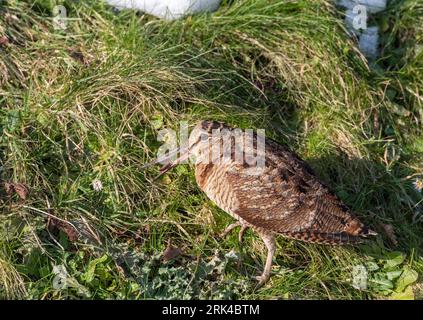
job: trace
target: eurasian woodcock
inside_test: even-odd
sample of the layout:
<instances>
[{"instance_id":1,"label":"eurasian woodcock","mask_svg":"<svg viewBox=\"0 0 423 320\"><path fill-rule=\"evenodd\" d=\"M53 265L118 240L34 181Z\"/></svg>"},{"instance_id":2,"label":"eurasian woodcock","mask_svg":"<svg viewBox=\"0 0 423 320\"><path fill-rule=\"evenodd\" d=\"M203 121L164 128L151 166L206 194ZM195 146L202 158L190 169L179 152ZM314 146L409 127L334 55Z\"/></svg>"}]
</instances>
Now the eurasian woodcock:
<instances>
[{"instance_id":1,"label":"eurasian woodcock","mask_svg":"<svg viewBox=\"0 0 423 320\"><path fill-rule=\"evenodd\" d=\"M261 276L257 277L260 286L269 279L275 248L275 236L277 235L312 243L337 244L349 244L358 243L364 237L377 234L362 224L327 186L317 177L309 165L286 147L270 139L255 133L249 135L217 121L201 121L193 130L190 136L188 148L178 150L180 155L162 167L161 172L167 171L190 157L194 157L196 182L202 191L221 208L237 220L224 231L224 236L236 227L240 226L239 238L240 242L246 229L251 228L258 233L266 245L268 252L264 270ZM163 158L157 159L154 163L163 162ZM258 148L262 141L263 148Z\"/></svg>"}]
</instances>

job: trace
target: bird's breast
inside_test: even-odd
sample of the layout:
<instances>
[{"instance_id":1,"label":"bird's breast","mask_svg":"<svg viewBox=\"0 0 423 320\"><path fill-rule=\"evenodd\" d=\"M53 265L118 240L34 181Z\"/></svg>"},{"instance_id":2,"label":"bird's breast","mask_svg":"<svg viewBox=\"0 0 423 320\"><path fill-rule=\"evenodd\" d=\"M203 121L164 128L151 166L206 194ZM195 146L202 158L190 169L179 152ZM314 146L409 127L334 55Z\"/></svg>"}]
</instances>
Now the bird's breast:
<instances>
[{"instance_id":1,"label":"bird's breast","mask_svg":"<svg viewBox=\"0 0 423 320\"><path fill-rule=\"evenodd\" d=\"M195 170L196 181L201 190L220 208L238 219L234 214L239 205L231 187L228 183L225 183L225 175L228 168L224 165L209 163L211 164L197 164Z\"/></svg>"}]
</instances>

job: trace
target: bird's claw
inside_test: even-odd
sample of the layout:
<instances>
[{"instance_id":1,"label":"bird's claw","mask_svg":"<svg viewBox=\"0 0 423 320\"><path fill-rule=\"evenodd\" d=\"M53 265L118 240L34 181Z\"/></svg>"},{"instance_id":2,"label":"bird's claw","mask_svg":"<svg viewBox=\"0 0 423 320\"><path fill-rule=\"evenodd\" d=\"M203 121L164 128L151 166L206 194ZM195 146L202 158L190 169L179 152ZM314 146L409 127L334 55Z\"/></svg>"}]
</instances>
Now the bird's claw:
<instances>
[{"instance_id":1,"label":"bird's claw","mask_svg":"<svg viewBox=\"0 0 423 320\"><path fill-rule=\"evenodd\" d=\"M261 287L269 280L270 276L271 275L267 275L263 274L259 276L255 276L254 279L258 281L256 288L260 288Z\"/></svg>"}]
</instances>

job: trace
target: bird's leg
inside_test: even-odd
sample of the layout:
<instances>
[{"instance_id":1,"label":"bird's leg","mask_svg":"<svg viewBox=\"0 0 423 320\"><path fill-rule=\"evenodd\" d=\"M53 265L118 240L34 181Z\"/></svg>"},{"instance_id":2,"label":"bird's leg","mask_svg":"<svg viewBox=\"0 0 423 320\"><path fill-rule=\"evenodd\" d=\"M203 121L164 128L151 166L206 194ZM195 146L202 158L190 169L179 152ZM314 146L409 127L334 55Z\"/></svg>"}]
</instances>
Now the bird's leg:
<instances>
[{"instance_id":1,"label":"bird's leg","mask_svg":"<svg viewBox=\"0 0 423 320\"><path fill-rule=\"evenodd\" d=\"M223 232L220 236L221 238L225 237L235 228L242 225L241 224L238 220L237 222L230 224Z\"/></svg>"},{"instance_id":2,"label":"bird's leg","mask_svg":"<svg viewBox=\"0 0 423 320\"><path fill-rule=\"evenodd\" d=\"M276 237L272 234L266 233L259 233L267 248L268 252L266 262L263 273L259 276L255 278L259 281L258 285L259 287L266 283L269 280L273 257L276 249L275 238Z\"/></svg>"}]
</instances>

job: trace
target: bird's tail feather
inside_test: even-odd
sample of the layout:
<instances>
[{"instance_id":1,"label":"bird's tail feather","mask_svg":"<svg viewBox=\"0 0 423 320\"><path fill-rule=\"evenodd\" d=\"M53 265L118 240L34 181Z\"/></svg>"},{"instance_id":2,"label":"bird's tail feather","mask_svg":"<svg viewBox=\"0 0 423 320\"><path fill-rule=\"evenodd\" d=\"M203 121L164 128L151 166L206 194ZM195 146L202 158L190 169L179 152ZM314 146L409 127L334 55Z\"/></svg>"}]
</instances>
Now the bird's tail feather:
<instances>
[{"instance_id":1,"label":"bird's tail feather","mask_svg":"<svg viewBox=\"0 0 423 320\"><path fill-rule=\"evenodd\" d=\"M332 245L339 244L339 245L346 244L356 244L364 241L362 238L357 236L351 235L345 232L333 233L324 233L312 231L304 231L300 232L286 232L282 233L282 236L289 238L311 243L332 244Z\"/></svg>"}]
</instances>

